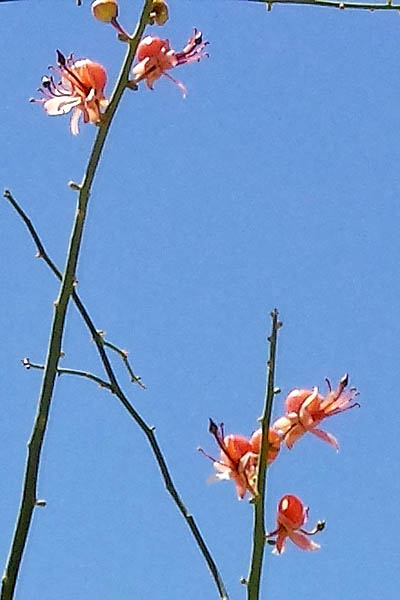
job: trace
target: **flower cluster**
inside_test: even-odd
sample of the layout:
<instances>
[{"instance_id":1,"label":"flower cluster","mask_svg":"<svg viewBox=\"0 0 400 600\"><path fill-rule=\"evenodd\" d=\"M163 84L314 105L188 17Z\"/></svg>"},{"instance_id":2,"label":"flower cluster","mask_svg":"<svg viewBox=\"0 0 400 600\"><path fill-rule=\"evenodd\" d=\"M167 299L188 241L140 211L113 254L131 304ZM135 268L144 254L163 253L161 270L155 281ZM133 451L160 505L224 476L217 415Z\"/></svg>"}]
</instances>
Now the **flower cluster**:
<instances>
[{"instance_id":1,"label":"flower cluster","mask_svg":"<svg viewBox=\"0 0 400 600\"><path fill-rule=\"evenodd\" d=\"M73 135L79 134L79 120L95 125L102 124L102 110L107 108L108 102L104 94L107 77L106 70L102 65L87 58L75 60L72 54L67 57L57 50L57 67L49 67L52 71L51 76L43 76L39 90L43 97L31 101L41 104L49 116L66 114L72 111L70 128ZM195 30L182 50L176 51L171 48L168 40L148 35L141 40L136 51L137 64L133 67L132 76L126 86L135 90L139 82L144 81L151 90L155 81L163 76L168 78L180 88L184 97L186 96L186 87L167 72L178 66L198 62L208 55L204 50L209 42L203 41L201 32ZM91 7L93 17L98 21L112 25L117 30L119 40L130 43L135 42L118 21L119 8L116 0L95 0ZM164 0L153 0L152 8L149 19L150 24L164 25L168 18L168 6Z\"/></svg>"},{"instance_id":2,"label":"flower cluster","mask_svg":"<svg viewBox=\"0 0 400 600\"><path fill-rule=\"evenodd\" d=\"M308 432L333 446L336 450L340 448L335 437L318 427L322 420L360 405L355 400L357 393L355 388L346 389L348 385L348 376L344 375L334 391L327 379L328 391L325 397L317 389L293 389L285 399L285 414L276 420L268 430L268 438L266 462L268 466L277 458L282 444L290 449L304 435ZM220 459L215 459L208 455L200 447L200 451L213 461L216 472L214 478L218 480L233 480L238 498L243 499L248 492L252 497L257 497L257 473L263 431L259 429L249 437L236 434L225 435L223 424L217 425L210 419L210 432L214 437L220 450ZM275 553L279 554L283 552L286 538L290 538L295 544L305 550L313 551L320 547L308 538L325 527L320 521L312 532L308 532L302 528L306 521L308 510L297 496L289 494L282 497L278 505L276 530L267 535L267 542L275 545ZM277 540L272 539L275 535Z\"/></svg>"}]
</instances>

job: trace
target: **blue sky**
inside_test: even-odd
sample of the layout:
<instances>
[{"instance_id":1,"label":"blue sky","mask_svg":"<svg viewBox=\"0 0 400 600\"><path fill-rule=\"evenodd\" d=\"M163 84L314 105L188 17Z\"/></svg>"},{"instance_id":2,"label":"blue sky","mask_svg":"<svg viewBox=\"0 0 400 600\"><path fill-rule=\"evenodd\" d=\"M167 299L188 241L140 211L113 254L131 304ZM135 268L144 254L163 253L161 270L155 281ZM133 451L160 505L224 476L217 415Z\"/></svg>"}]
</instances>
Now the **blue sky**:
<instances>
[{"instance_id":1,"label":"blue sky","mask_svg":"<svg viewBox=\"0 0 400 600\"><path fill-rule=\"evenodd\" d=\"M181 48L196 25L210 42L210 58L174 73L188 88L187 98L167 79L124 97L107 143L92 195L78 274L79 291L96 324L114 342L129 350L132 363L149 388L145 392L131 385L117 358L114 365L128 397L150 424L154 424L177 487L196 519L220 568L232 600L246 597L238 578L247 574L253 509L246 501L238 502L230 483L206 484L213 465L195 451L199 445L215 455L214 443L207 431L208 416L225 423L227 432L251 434L263 407L269 309L277 306L284 324L279 336L277 383L281 388L273 413L281 414L285 394L294 387L324 386L325 376L336 382L346 371L360 391L361 409L330 419L325 428L340 439L340 453L308 435L291 452L283 450L270 470L267 522L273 528L276 502L285 492L299 495L310 507L310 523L326 518L328 527L319 537L322 548L312 555L290 546L282 557L266 556L262 597L297 598L397 598L398 545L399 447L397 404L400 326L399 316L400 114L398 109L400 20L397 13L357 12L279 5L268 14L261 4L224 0L170 0L171 20L158 34L169 38L174 49ZM16 598L23 600L82 600L216 598L215 588L185 525L165 491L145 438L114 398L91 383L66 377L58 379L38 487L48 506L35 513ZM1 5L2 54L1 185L10 189L31 216L50 254L62 267L75 208L75 196L66 183L81 178L96 129L86 125L76 139L69 132L68 117L47 118L40 106L28 103L57 50L99 61L108 69L110 93L125 51L110 28L92 20L88 2L76 9L72 0L29 0ZM43 362L58 284L43 263L34 258L35 249L22 224L5 201L0 203L2 288L0 314L3 417L0 421L1 452L0 559L5 563L18 505L26 450L40 386L40 373L21 369L20 357ZM63 346L65 367L88 369L102 375L93 344L71 305ZM121 0L121 22L132 30L142 2Z\"/></svg>"}]
</instances>

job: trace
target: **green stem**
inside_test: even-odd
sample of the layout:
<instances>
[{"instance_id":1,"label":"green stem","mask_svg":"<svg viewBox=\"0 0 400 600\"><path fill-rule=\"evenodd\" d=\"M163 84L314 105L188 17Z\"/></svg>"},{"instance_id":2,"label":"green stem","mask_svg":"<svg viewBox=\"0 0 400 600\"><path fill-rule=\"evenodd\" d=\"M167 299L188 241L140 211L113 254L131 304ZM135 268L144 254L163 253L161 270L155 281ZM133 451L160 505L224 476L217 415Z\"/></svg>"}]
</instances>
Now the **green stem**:
<instances>
[{"instance_id":1,"label":"green stem","mask_svg":"<svg viewBox=\"0 0 400 600\"><path fill-rule=\"evenodd\" d=\"M373 11L380 10L391 10L400 11L400 4L392 4L391 2L383 3L346 2L343 2L339 0L246 0L244 1L262 3L266 4L269 10L271 10L273 4L285 4L315 6L319 6L340 9L357 9Z\"/></svg>"},{"instance_id":2,"label":"green stem","mask_svg":"<svg viewBox=\"0 0 400 600\"><path fill-rule=\"evenodd\" d=\"M116 395L124 407L144 433L148 440L154 454L167 490L187 524L211 573L217 588L221 600L228 600L228 595L218 569L194 519L184 504L174 484L161 450L154 433L154 428L148 425L130 403L119 385L104 347L104 340L94 324L82 301L74 289L72 297L93 338L110 383L90 377ZM9 190L5 190L4 196L10 203L24 222L37 248L37 256L43 259L57 278L62 280L62 274L48 254L32 222L24 211L19 205ZM82 372L77 373L82 377Z\"/></svg>"},{"instance_id":3,"label":"green stem","mask_svg":"<svg viewBox=\"0 0 400 600\"><path fill-rule=\"evenodd\" d=\"M1 600L12 600L14 594L23 554L37 499L36 493L41 452L48 421L49 412L54 389L68 304L74 288L75 276L91 187L111 123L127 83L129 73L137 47L149 18L153 0L145 0L140 19L132 38L129 42L125 58L103 123L100 127L93 146L79 192L76 214L68 251L65 269L58 297L54 305L54 312L45 367L35 420L28 446L28 450L21 501L14 533L4 574L2 578Z\"/></svg>"},{"instance_id":4,"label":"green stem","mask_svg":"<svg viewBox=\"0 0 400 600\"><path fill-rule=\"evenodd\" d=\"M86 378L97 383L101 387L105 388L112 391L112 387L110 383L91 373L86 371L74 369L66 368L57 368L57 375L61 375L63 374L76 376ZM45 366L40 364L32 363L29 358L24 358L22 361L23 366L28 370L32 368L38 370L44 370Z\"/></svg>"},{"instance_id":5,"label":"green stem","mask_svg":"<svg viewBox=\"0 0 400 600\"><path fill-rule=\"evenodd\" d=\"M143 389L146 389L146 386L142 383L141 378L135 375L129 361L128 356L128 352L120 348L114 344L104 339L103 341L104 346L108 347L115 352L120 356L125 366L130 378L131 382L136 384Z\"/></svg>"},{"instance_id":6,"label":"green stem","mask_svg":"<svg viewBox=\"0 0 400 600\"><path fill-rule=\"evenodd\" d=\"M72 298L75 304L90 332L97 349L107 375L111 384L115 387L119 386L117 381L110 362L104 348L104 341L102 336L95 326L83 303L75 289L73 289ZM3 195L10 203L24 222L37 248L37 257L43 259L55 276L61 281L63 275L56 265L49 256L31 220L15 199L9 190L5 190Z\"/></svg>"},{"instance_id":7,"label":"green stem","mask_svg":"<svg viewBox=\"0 0 400 600\"><path fill-rule=\"evenodd\" d=\"M271 334L268 339L269 343L269 358L267 364L267 378L265 395L264 412L261 420L262 438L257 475L257 494L253 501L254 505L253 538L251 559L248 579L247 580L247 600L258 600L260 592L260 585L265 542L265 525L264 520L266 493L266 482L268 445L268 434L271 418L273 400L276 392L274 384L277 340L278 330L282 324L278 321L278 311L275 309L271 314L272 321Z\"/></svg>"}]
</instances>

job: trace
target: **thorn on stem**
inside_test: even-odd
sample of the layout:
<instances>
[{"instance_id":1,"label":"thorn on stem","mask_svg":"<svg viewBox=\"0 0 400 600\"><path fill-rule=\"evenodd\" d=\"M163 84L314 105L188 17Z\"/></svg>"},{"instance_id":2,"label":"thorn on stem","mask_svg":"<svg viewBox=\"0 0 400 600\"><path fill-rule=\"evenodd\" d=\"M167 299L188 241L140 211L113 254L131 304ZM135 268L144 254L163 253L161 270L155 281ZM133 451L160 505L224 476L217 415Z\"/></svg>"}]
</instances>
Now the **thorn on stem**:
<instances>
[{"instance_id":1,"label":"thorn on stem","mask_svg":"<svg viewBox=\"0 0 400 600\"><path fill-rule=\"evenodd\" d=\"M75 191L79 191L81 190L81 186L80 185L73 181L69 181L68 184L69 188Z\"/></svg>"},{"instance_id":2,"label":"thorn on stem","mask_svg":"<svg viewBox=\"0 0 400 600\"><path fill-rule=\"evenodd\" d=\"M131 39L129 35L125 33L121 33L121 32L117 34L117 39L122 42L129 42Z\"/></svg>"},{"instance_id":3,"label":"thorn on stem","mask_svg":"<svg viewBox=\"0 0 400 600\"><path fill-rule=\"evenodd\" d=\"M39 499L35 501L35 506L41 507L45 507L47 504L46 500L42 499Z\"/></svg>"},{"instance_id":4,"label":"thorn on stem","mask_svg":"<svg viewBox=\"0 0 400 600\"><path fill-rule=\"evenodd\" d=\"M266 544L273 546L277 545L276 544L276 541L271 539L266 539Z\"/></svg>"}]
</instances>

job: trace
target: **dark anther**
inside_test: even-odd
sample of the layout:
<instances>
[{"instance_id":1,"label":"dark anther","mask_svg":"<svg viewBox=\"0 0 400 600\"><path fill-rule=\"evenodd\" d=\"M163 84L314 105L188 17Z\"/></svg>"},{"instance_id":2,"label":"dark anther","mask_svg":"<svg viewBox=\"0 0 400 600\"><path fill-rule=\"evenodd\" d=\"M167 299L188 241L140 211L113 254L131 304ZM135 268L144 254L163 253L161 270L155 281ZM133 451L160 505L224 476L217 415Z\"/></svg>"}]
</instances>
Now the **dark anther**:
<instances>
[{"instance_id":1,"label":"dark anther","mask_svg":"<svg viewBox=\"0 0 400 600\"><path fill-rule=\"evenodd\" d=\"M209 432L214 435L217 435L218 433L218 427L214 421L210 418L209 421Z\"/></svg>"},{"instance_id":2,"label":"dark anther","mask_svg":"<svg viewBox=\"0 0 400 600\"><path fill-rule=\"evenodd\" d=\"M195 45L198 45L202 43L202 32L200 31L198 31L195 33L194 40Z\"/></svg>"},{"instance_id":3,"label":"dark anther","mask_svg":"<svg viewBox=\"0 0 400 600\"><path fill-rule=\"evenodd\" d=\"M45 76L43 76L41 82L42 86L45 88L49 88L51 84L51 81L49 77Z\"/></svg>"},{"instance_id":4,"label":"dark anther","mask_svg":"<svg viewBox=\"0 0 400 600\"><path fill-rule=\"evenodd\" d=\"M326 523L325 521L318 521L316 525L316 531L323 531L325 529Z\"/></svg>"},{"instance_id":5,"label":"dark anther","mask_svg":"<svg viewBox=\"0 0 400 600\"><path fill-rule=\"evenodd\" d=\"M342 384L344 388L345 387L348 385L348 381L349 377L347 373L341 378L340 382L341 386Z\"/></svg>"},{"instance_id":6,"label":"dark anther","mask_svg":"<svg viewBox=\"0 0 400 600\"><path fill-rule=\"evenodd\" d=\"M57 49L56 51L57 57L57 62L60 66L65 67L66 65L66 60L63 54Z\"/></svg>"}]
</instances>

